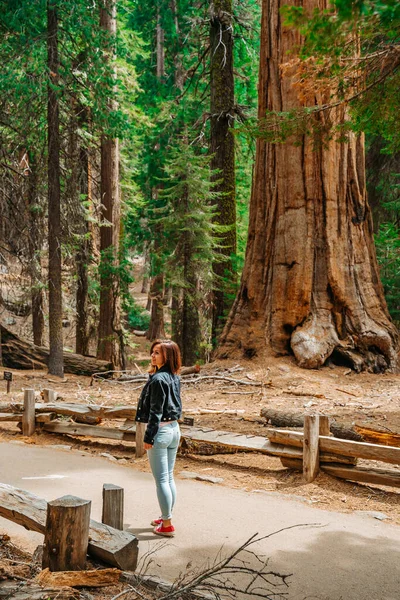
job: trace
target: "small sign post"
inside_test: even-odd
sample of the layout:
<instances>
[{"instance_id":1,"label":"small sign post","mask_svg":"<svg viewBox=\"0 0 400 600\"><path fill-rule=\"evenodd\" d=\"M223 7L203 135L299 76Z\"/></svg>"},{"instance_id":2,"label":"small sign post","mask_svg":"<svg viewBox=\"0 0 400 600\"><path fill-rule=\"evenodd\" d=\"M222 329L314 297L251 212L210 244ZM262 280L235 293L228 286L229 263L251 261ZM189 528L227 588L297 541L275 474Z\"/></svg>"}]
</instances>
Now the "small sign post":
<instances>
[{"instance_id":1,"label":"small sign post","mask_svg":"<svg viewBox=\"0 0 400 600\"><path fill-rule=\"evenodd\" d=\"M186 425L190 426L194 426L194 418L192 417L184 417L183 420L183 424Z\"/></svg>"},{"instance_id":2,"label":"small sign post","mask_svg":"<svg viewBox=\"0 0 400 600\"><path fill-rule=\"evenodd\" d=\"M11 383L13 378L13 374L12 372L4 371L3 376L5 381L6 379L7 383L7 393L10 393L11 387Z\"/></svg>"}]
</instances>

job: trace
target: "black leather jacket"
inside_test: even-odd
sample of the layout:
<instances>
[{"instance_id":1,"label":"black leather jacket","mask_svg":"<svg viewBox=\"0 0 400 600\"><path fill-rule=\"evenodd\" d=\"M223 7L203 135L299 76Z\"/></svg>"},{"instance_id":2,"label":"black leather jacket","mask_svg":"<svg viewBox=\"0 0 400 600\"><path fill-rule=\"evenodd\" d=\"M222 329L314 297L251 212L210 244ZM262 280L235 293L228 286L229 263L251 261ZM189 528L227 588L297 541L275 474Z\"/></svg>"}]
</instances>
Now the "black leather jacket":
<instances>
[{"instance_id":1,"label":"black leather jacket","mask_svg":"<svg viewBox=\"0 0 400 600\"><path fill-rule=\"evenodd\" d=\"M172 374L168 367L163 366L155 373L150 376L142 391L138 402L135 421L147 423L144 439L144 443L153 444L161 421L176 421L181 417L182 409L180 394L180 379L178 375Z\"/></svg>"}]
</instances>

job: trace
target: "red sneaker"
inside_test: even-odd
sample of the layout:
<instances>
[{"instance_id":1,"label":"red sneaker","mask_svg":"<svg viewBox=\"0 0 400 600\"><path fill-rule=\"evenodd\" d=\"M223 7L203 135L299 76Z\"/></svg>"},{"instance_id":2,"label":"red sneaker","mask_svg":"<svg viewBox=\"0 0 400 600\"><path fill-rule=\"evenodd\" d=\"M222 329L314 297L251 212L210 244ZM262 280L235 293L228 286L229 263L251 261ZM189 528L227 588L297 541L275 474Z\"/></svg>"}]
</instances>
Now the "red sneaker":
<instances>
[{"instance_id":1,"label":"red sneaker","mask_svg":"<svg viewBox=\"0 0 400 600\"><path fill-rule=\"evenodd\" d=\"M156 519L155 519L151 521L151 525L153 526L157 526L162 524L163 523L163 519L161 517Z\"/></svg>"},{"instance_id":2,"label":"red sneaker","mask_svg":"<svg viewBox=\"0 0 400 600\"><path fill-rule=\"evenodd\" d=\"M172 525L167 527L164 527L163 524L160 525L154 528L153 532L158 535L168 537L173 537L175 533L175 529Z\"/></svg>"}]
</instances>

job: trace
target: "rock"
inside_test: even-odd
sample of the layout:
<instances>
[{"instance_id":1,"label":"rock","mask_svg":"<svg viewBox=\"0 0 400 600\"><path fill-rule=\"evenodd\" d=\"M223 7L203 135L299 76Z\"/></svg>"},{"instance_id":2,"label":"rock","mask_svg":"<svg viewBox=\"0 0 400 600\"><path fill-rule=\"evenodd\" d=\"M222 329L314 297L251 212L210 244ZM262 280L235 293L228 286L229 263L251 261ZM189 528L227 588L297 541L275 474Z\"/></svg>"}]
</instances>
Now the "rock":
<instances>
[{"instance_id":1,"label":"rock","mask_svg":"<svg viewBox=\"0 0 400 600\"><path fill-rule=\"evenodd\" d=\"M192 479L214 483L220 483L224 481L223 478L208 476L197 474L199 473L185 471L181 471L180 476L187 479Z\"/></svg>"},{"instance_id":2,"label":"rock","mask_svg":"<svg viewBox=\"0 0 400 600\"><path fill-rule=\"evenodd\" d=\"M390 517L384 513L383 513L376 511L355 511L359 514L360 514L374 518L381 521L382 521L390 519L392 518Z\"/></svg>"},{"instance_id":3,"label":"rock","mask_svg":"<svg viewBox=\"0 0 400 600\"><path fill-rule=\"evenodd\" d=\"M116 462L117 460L114 456L108 453L104 452L99 455L110 460Z\"/></svg>"}]
</instances>

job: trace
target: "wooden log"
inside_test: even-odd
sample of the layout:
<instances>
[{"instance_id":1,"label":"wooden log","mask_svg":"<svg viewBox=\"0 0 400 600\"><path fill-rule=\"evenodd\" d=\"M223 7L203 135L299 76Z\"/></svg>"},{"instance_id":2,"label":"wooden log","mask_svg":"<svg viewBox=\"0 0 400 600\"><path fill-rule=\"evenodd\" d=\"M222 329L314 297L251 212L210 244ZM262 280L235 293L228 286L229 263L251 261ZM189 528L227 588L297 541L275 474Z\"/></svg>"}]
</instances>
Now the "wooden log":
<instances>
[{"instance_id":1,"label":"wooden log","mask_svg":"<svg viewBox=\"0 0 400 600\"><path fill-rule=\"evenodd\" d=\"M304 427L304 414L288 413L267 408L263 408L260 412L261 416L271 423L271 425L281 428L290 427ZM356 441L363 441L362 435L355 430L345 426L332 420L330 424L330 432L336 437L342 439L348 439Z\"/></svg>"},{"instance_id":2,"label":"wooden log","mask_svg":"<svg viewBox=\"0 0 400 600\"><path fill-rule=\"evenodd\" d=\"M123 531L124 498L124 489L113 484L103 484L103 494L102 498L103 502L102 507L102 523Z\"/></svg>"},{"instance_id":3,"label":"wooden log","mask_svg":"<svg viewBox=\"0 0 400 600\"><path fill-rule=\"evenodd\" d=\"M54 413L43 413L36 415L36 416L35 420L37 424L41 424L50 422L56 418L56 414Z\"/></svg>"},{"instance_id":4,"label":"wooden log","mask_svg":"<svg viewBox=\"0 0 400 600\"><path fill-rule=\"evenodd\" d=\"M99 420L106 419L130 418L130 419L134 420L136 415L136 409L131 406L126 406L112 407L92 405L85 405L69 403L61 404L45 404L37 403L35 406L36 413L49 412L54 412L61 416L82 417L93 417ZM2 406L0 404L0 410L2 410ZM13 405L17 408L18 408L18 405Z\"/></svg>"},{"instance_id":5,"label":"wooden log","mask_svg":"<svg viewBox=\"0 0 400 600\"><path fill-rule=\"evenodd\" d=\"M305 481L309 483L315 480L319 471L319 415L305 415L304 420L304 433L303 456L303 474Z\"/></svg>"},{"instance_id":6,"label":"wooden log","mask_svg":"<svg viewBox=\"0 0 400 600\"><path fill-rule=\"evenodd\" d=\"M180 375L182 376L192 374L199 373L201 369L200 370L200 365L196 364L197 365L186 367L182 367L180 371Z\"/></svg>"},{"instance_id":7,"label":"wooden log","mask_svg":"<svg viewBox=\"0 0 400 600\"><path fill-rule=\"evenodd\" d=\"M321 465L321 470L331 475L336 477L353 481L383 485L393 487L400 487L400 473L397 471L358 467L354 467L342 465L326 465Z\"/></svg>"},{"instance_id":8,"label":"wooden log","mask_svg":"<svg viewBox=\"0 0 400 600\"><path fill-rule=\"evenodd\" d=\"M78 436L97 437L110 439L123 440L133 442L136 440L136 433L133 431L124 431L123 429L82 424L68 423L64 423L57 421L51 422L43 425L43 430L45 431L66 434L74 436Z\"/></svg>"},{"instance_id":9,"label":"wooden log","mask_svg":"<svg viewBox=\"0 0 400 600\"><path fill-rule=\"evenodd\" d=\"M49 357L49 350L44 347L40 347L25 341L21 339L1 325L1 345L3 360L3 365L10 368L23 369L46 369ZM73 373L77 375L91 375L95 372L102 372L112 370L112 364L106 361L100 360L93 357L84 356L68 352L64 352L63 356L65 373Z\"/></svg>"},{"instance_id":10,"label":"wooden log","mask_svg":"<svg viewBox=\"0 0 400 600\"><path fill-rule=\"evenodd\" d=\"M20 413L0 413L0 422L9 422L22 421L22 412Z\"/></svg>"},{"instance_id":11,"label":"wooden log","mask_svg":"<svg viewBox=\"0 0 400 600\"><path fill-rule=\"evenodd\" d=\"M56 500L48 502L42 565L52 571L71 571L84 570L86 566L86 559L88 546L90 515L91 502L71 495L66 495Z\"/></svg>"},{"instance_id":12,"label":"wooden log","mask_svg":"<svg viewBox=\"0 0 400 600\"><path fill-rule=\"evenodd\" d=\"M22 417L22 434L25 436L32 436L35 431L35 391L31 389L26 389L24 392L24 409Z\"/></svg>"},{"instance_id":13,"label":"wooden log","mask_svg":"<svg viewBox=\"0 0 400 600\"><path fill-rule=\"evenodd\" d=\"M79 591L69 588L62 588L58 587L52 588L44 588L36 583L28 582L24 583L20 582L4 582L0 583L0 599L4 598L6 600L79 600L81 597Z\"/></svg>"},{"instance_id":14,"label":"wooden log","mask_svg":"<svg viewBox=\"0 0 400 600\"><path fill-rule=\"evenodd\" d=\"M391 432L375 430L371 428L362 426L355 424L355 430L361 435L364 440L372 443L377 444L396 447L400 447L400 434L395 433Z\"/></svg>"},{"instance_id":15,"label":"wooden log","mask_svg":"<svg viewBox=\"0 0 400 600\"><path fill-rule=\"evenodd\" d=\"M88 554L112 566L125 570L135 570L138 556L138 541L134 535L125 531L120 531L92 520L90 521ZM10 520L28 529L44 534L45 529L47 506L46 501L26 491L4 484L0 484L0 516Z\"/></svg>"},{"instance_id":16,"label":"wooden log","mask_svg":"<svg viewBox=\"0 0 400 600\"><path fill-rule=\"evenodd\" d=\"M400 464L400 448L367 443L368 442L354 442L350 440L341 440L336 438L325 436L319 436L319 442L321 457L326 453L333 455L353 457L386 462L394 464ZM289 444L295 447L302 447L303 433L301 432L268 429L267 435L271 442L282 444Z\"/></svg>"},{"instance_id":17,"label":"wooden log","mask_svg":"<svg viewBox=\"0 0 400 600\"><path fill-rule=\"evenodd\" d=\"M319 440L320 446L320 450L322 451L372 460L376 460L396 464L400 464L400 448L388 446L382 446L363 442L359 442L347 440L342 440L330 437L320 436Z\"/></svg>"},{"instance_id":18,"label":"wooden log","mask_svg":"<svg viewBox=\"0 0 400 600\"><path fill-rule=\"evenodd\" d=\"M136 458L141 458L146 452L144 448L144 437L146 428L146 424L138 422L136 424L136 447L135 454Z\"/></svg>"},{"instance_id":19,"label":"wooden log","mask_svg":"<svg viewBox=\"0 0 400 600\"><path fill-rule=\"evenodd\" d=\"M299 459L295 459L285 458L284 457L280 459L283 466L287 468L303 472L303 461Z\"/></svg>"},{"instance_id":20,"label":"wooden log","mask_svg":"<svg viewBox=\"0 0 400 600\"><path fill-rule=\"evenodd\" d=\"M118 584L121 574L121 570L113 568L79 571L51 572L47 567L36 576L35 581L40 585L54 588L67 586L72 587L101 587L114 585Z\"/></svg>"}]
</instances>

